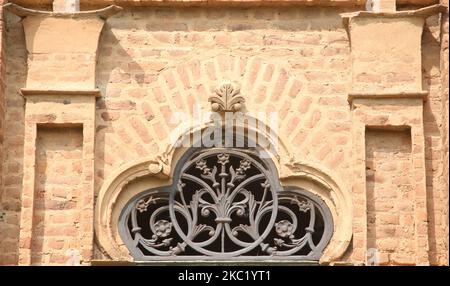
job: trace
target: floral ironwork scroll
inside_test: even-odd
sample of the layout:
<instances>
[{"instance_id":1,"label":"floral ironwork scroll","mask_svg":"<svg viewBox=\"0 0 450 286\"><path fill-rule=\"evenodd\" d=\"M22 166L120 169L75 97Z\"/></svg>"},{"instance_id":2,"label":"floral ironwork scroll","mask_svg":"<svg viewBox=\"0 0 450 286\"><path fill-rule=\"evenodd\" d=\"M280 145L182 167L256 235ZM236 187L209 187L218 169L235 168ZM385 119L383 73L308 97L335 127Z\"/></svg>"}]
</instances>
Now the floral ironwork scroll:
<instances>
[{"instance_id":1,"label":"floral ironwork scroll","mask_svg":"<svg viewBox=\"0 0 450 286\"><path fill-rule=\"evenodd\" d=\"M150 190L135 197L122 212L120 222L120 234L135 260L183 259L201 256L210 259L237 259L248 257L279 259L293 256L308 260L318 260L331 237L333 225L330 212L324 203L316 196L304 190L293 187L282 188L270 161L261 159L249 150L231 149L205 149L194 152L179 165L174 180L174 185L164 188Z\"/></svg>"}]
</instances>

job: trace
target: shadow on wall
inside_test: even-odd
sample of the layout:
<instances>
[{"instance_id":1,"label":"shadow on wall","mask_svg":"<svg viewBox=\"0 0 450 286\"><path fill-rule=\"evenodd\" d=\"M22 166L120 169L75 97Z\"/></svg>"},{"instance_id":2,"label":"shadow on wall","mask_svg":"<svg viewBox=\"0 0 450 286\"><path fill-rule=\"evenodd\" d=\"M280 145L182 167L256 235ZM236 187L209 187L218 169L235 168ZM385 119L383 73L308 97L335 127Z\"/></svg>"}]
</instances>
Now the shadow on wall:
<instances>
[{"instance_id":1,"label":"shadow on wall","mask_svg":"<svg viewBox=\"0 0 450 286\"><path fill-rule=\"evenodd\" d=\"M5 56L6 62L5 66L6 70L5 75L5 112L4 139L3 170L3 177L4 187L0 194L0 208L5 214L5 222L0 224L0 264L11 265L17 264L18 258L19 219L20 215L22 186L23 166L24 114L24 101L19 92L20 88L25 87L27 71L27 53L25 45L25 40L23 28L19 17L7 12L4 14L5 20L6 35Z\"/></svg>"},{"instance_id":2,"label":"shadow on wall","mask_svg":"<svg viewBox=\"0 0 450 286\"><path fill-rule=\"evenodd\" d=\"M436 186L434 182L436 175L436 170L433 170L433 154L438 146L435 146L437 141L441 142L440 138L442 136L440 127L441 117L441 95L439 87L441 78L440 73L440 54L441 46L439 16L436 15L428 18L425 25L422 38L422 81L423 89L429 92L428 98L424 105L424 121L425 153L426 180L427 198L428 218L429 223L428 227L430 255L429 254L430 264L434 265L439 264L436 254L438 251L438 247L440 236L436 226L437 220L435 211L440 199L441 190L438 189L440 185Z\"/></svg>"},{"instance_id":3,"label":"shadow on wall","mask_svg":"<svg viewBox=\"0 0 450 286\"><path fill-rule=\"evenodd\" d=\"M135 103L129 100L125 100L118 103L109 104L109 99L119 97L122 89L113 87L117 84L136 82L141 88L145 80L145 72L138 63L135 62L129 50L124 48L111 30L110 24L106 22L103 28L99 41L99 45L97 53L96 86L100 89L102 97L97 99L96 104L96 112L95 171L95 198L102 185L104 178L105 152L105 132L114 133L115 131L112 126L111 119L114 110L129 109L136 109ZM131 74L130 70L134 71Z\"/></svg>"}]
</instances>

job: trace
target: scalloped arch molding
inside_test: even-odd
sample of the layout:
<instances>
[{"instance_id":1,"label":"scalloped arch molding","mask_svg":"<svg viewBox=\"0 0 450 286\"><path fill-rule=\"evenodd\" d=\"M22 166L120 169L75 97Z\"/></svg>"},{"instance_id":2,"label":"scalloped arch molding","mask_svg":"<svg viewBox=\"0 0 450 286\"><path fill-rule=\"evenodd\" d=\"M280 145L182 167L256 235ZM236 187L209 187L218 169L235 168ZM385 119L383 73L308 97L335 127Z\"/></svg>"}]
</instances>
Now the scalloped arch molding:
<instances>
[{"instance_id":1,"label":"scalloped arch molding","mask_svg":"<svg viewBox=\"0 0 450 286\"><path fill-rule=\"evenodd\" d=\"M251 58L225 55L220 55L202 60L196 60L173 67L161 72L157 81L149 92L168 109L158 109L161 114L156 115L160 120L166 135L170 133L170 114L174 112L192 112L189 107L196 103L205 111L210 109L208 98L223 79L239 82L241 86L241 93L252 108L246 110L250 115L259 111L277 111L284 115L278 126L291 125L299 109L304 112L298 116L308 117L314 110L314 102L304 106L301 81L289 72L289 68L264 61L256 57ZM333 216L335 232L320 262L327 263L339 260L348 247L352 236L352 208L350 188L330 171L331 167L313 155L306 156L307 144L298 144L319 135L317 129L305 122L296 122L301 128L294 128L294 132L286 132L290 128L282 128L275 132L281 140L278 156L272 158L277 167L282 184L302 187L320 196L330 208ZM121 160L117 157L118 162L112 164L113 169L105 179L98 194L95 213L95 230L98 244L112 260L132 260L127 250L124 246L117 232L117 224L118 214L130 197L145 189L171 184L172 172L178 159L187 148L176 148L170 144L169 136L165 136L159 141L158 146L160 151L156 154L149 152L148 156L134 158L130 160ZM180 137L207 126L208 122L201 122L197 125L186 130L178 130L176 136ZM267 132L255 130L267 139ZM142 118L136 117L132 120L142 120L141 125L147 126ZM339 158L340 154L334 154L332 149L330 156ZM299 135L295 132L301 132L301 142L297 142ZM152 127L148 126L147 133L152 134ZM305 134L303 130L308 127L309 132ZM144 180L145 184L135 183ZM113 140L122 140L119 136ZM261 100L267 96L267 100Z\"/></svg>"}]
</instances>

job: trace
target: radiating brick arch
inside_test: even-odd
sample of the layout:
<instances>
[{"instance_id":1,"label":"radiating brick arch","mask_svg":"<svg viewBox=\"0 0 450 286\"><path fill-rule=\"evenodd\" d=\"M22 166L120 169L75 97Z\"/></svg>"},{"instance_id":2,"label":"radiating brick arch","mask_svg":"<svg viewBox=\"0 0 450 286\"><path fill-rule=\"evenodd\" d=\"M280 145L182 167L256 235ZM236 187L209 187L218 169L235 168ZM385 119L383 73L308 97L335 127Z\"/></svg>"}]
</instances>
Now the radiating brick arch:
<instances>
[{"instance_id":1,"label":"radiating brick arch","mask_svg":"<svg viewBox=\"0 0 450 286\"><path fill-rule=\"evenodd\" d=\"M270 63L266 63L257 58L250 58L222 55L200 61L193 61L162 71L153 87L149 92L150 96L158 106L154 111L160 122L159 128L163 128L163 131L156 132L159 140L164 139L163 135L168 134L173 127L170 122L171 114L178 112L192 111L192 106L197 103L205 111L209 109L208 98L223 80L235 81L241 85L241 94L245 97L249 112L268 111L278 111L287 112L294 100L299 95L301 88L301 83L293 77L289 76L287 69Z\"/></svg>"},{"instance_id":2,"label":"radiating brick arch","mask_svg":"<svg viewBox=\"0 0 450 286\"><path fill-rule=\"evenodd\" d=\"M157 153L165 149L168 143L168 136L176 126L170 122L173 112L185 112L192 113L192 105L197 104L205 111L209 110L208 98L216 87L225 79L235 81L241 85L241 93L246 99L247 112L253 113L261 111L269 112L275 111L280 113L278 135L284 139L287 145L295 146L293 152L322 163L330 168L338 168L344 162L343 157L351 155L342 147L350 143L342 133L350 134L350 122L347 114L326 114L322 108L343 103L334 97L323 97L314 96L303 87L313 74L309 73L299 76L294 75L283 64L264 61L257 57L249 57L225 55L220 55L210 58L193 60L162 70L153 83L147 86L129 91L134 99L130 101L128 93L126 99L106 105L106 111L120 115L119 119L111 121L114 132L110 132L106 141L105 164L116 167L131 159ZM337 142L333 149L328 142ZM324 132L328 132L327 138L322 137ZM328 119L338 117L338 121ZM104 117L110 116L107 112Z\"/></svg>"},{"instance_id":3,"label":"radiating brick arch","mask_svg":"<svg viewBox=\"0 0 450 286\"><path fill-rule=\"evenodd\" d=\"M105 109L112 108L119 112L119 118L113 120L105 133L104 167L99 198L111 190L117 192L135 179L149 174L147 165L151 160L144 158L156 158L172 152L166 152L172 147L168 135L176 128L171 122L171 114L178 112L186 112L192 115L192 104L198 104L202 111L211 111L208 99L223 80L230 80L240 84L241 94L245 99L245 112L251 114L261 111L270 112L276 110L279 114L279 129L275 131L283 143L282 155L276 163L281 178L292 178L300 183L307 180L318 186L318 195L327 196L338 225L335 229L337 234L329 245L330 249L324 257L331 261L342 255L350 242L352 231L352 222L344 222L343 217L351 214L351 198L349 188L337 179L330 177L330 170L350 170L342 157L351 155L351 148L343 148L348 147L350 135L350 122L347 114L327 114L322 107L343 104L334 97L313 96L304 86L313 74L306 72L302 75L294 74L284 63L265 61L257 57L219 55L213 57L193 60L163 69L152 83L134 91L137 95L131 101L128 94L114 104L107 104ZM126 257L120 250L111 248L115 257ZM109 227L105 221L99 221L96 228ZM165 167L159 163L155 163L155 168L162 171ZM168 158L160 158L161 163ZM108 241L112 238L102 237ZM107 195L103 200L108 201Z\"/></svg>"}]
</instances>

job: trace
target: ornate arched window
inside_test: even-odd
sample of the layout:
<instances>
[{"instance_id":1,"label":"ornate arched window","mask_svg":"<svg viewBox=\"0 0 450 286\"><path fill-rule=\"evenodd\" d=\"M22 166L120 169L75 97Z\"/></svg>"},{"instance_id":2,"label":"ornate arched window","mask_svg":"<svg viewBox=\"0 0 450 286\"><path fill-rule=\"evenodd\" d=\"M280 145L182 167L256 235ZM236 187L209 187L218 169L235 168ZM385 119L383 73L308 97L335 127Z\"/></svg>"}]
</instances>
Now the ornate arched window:
<instances>
[{"instance_id":1,"label":"ornate arched window","mask_svg":"<svg viewBox=\"0 0 450 286\"><path fill-rule=\"evenodd\" d=\"M121 213L119 221L119 234L136 261L161 260L189 260L201 257L208 260L281 259L318 260L332 235L333 229L332 217L330 211L320 198L305 190L292 186L283 188L278 179L275 167L270 159L261 158L256 150L249 148L192 148L179 160L174 172L172 186L147 190L131 199Z\"/></svg>"}]
</instances>

